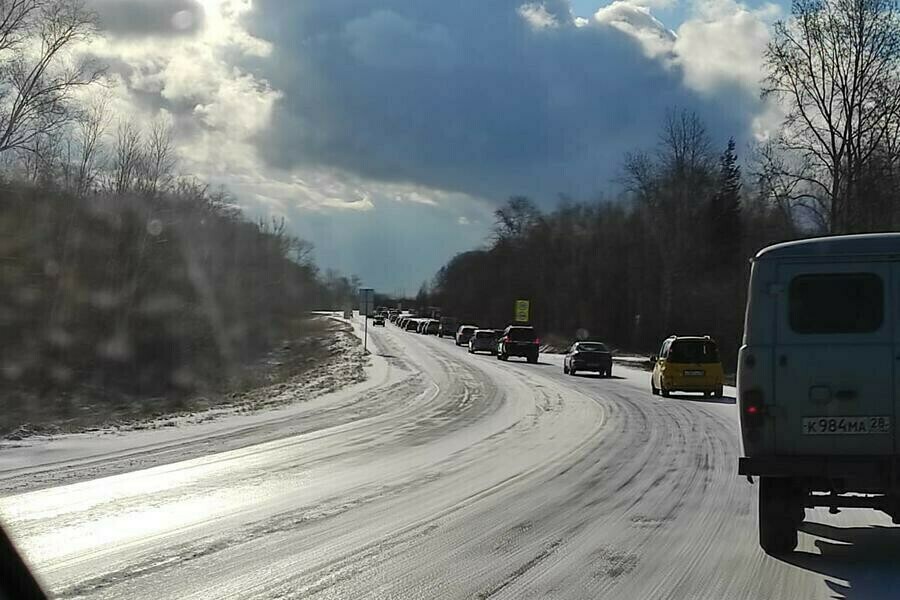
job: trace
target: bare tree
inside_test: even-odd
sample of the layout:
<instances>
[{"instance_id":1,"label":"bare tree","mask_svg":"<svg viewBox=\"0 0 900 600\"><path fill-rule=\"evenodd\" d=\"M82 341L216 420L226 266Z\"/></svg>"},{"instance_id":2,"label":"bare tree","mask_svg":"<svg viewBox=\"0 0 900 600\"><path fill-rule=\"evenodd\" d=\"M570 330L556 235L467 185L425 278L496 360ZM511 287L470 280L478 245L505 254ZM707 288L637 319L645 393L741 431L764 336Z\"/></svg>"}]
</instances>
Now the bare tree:
<instances>
[{"instance_id":1,"label":"bare tree","mask_svg":"<svg viewBox=\"0 0 900 600\"><path fill-rule=\"evenodd\" d=\"M506 240L513 240L522 236L527 231L536 225L540 217L540 213L537 207L529 198L522 196L512 196L506 204L494 211L495 223L493 230L495 239L499 241Z\"/></svg>"},{"instance_id":2,"label":"bare tree","mask_svg":"<svg viewBox=\"0 0 900 600\"><path fill-rule=\"evenodd\" d=\"M112 188L118 194L125 194L134 188L142 160L142 134L132 120L122 120L117 127L113 161L113 173Z\"/></svg>"},{"instance_id":3,"label":"bare tree","mask_svg":"<svg viewBox=\"0 0 900 600\"><path fill-rule=\"evenodd\" d=\"M84 195L94 187L97 181L100 171L104 168L105 164L101 143L110 122L109 97L105 94L101 94L92 99L89 105L79 116L76 125L74 158L69 162L71 173L69 179L69 187L79 196Z\"/></svg>"},{"instance_id":4,"label":"bare tree","mask_svg":"<svg viewBox=\"0 0 900 600\"><path fill-rule=\"evenodd\" d=\"M60 171L64 171L66 141L61 131L54 131L33 137L28 145L17 150L20 165L26 179L34 183L49 184L55 180Z\"/></svg>"},{"instance_id":5,"label":"bare tree","mask_svg":"<svg viewBox=\"0 0 900 600\"><path fill-rule=\"evenodd\" d=\"M173 183L176 160L171 121L166 116L160 116L152 122L146 141L146 148L143 154L140 190L149 197L154 197L161 192L167 190Z\"/></svg>"},{"instance_id":6,"label":"bare tree","mask_svg":"<svg viewBox=\"0 0 900 600\"><path fill-rule=\"evenodd\" d=\"M762 93L781 100L788 109L779 143L782 151L799 157L784 164L794 167L783 174L802 184L802 206L824 218L832 232L854 231L861 226L860 190L870 162L877 153L897 146L900 123L900 23L896 0L794 0L790 20L777 23L764 57L768 72Z\"/></svg>"},{"instance_id":7,"label":"bare tree","mask_svg":"<svg viewBox=\"0 0 900 600\"><path fill-rule=\"evenodd\" d=\"M709 141L705 126L697 114L691 111L671 109L667 111L662 131L659 138L658 155L662 167L677 177L685 177L698 170L704 171L710 168L712 163L712 155Z\"/></svg>"},{"instance_id":8,"label":"bare tree","mask_svg":"<svg viewBox=\"0 0 900 600\"><path fill-rule=\"evenodd\" d=\"M104 71L91 60L73 55L72 49L80 42L90 39L96 33L96 16L85 8L83 0L0 0L0 104L0 152L17 149L27 149L36 137L54 133L70 122L75 115L72 96L75 89L97 82Z\"/></svg>"},{"instance_id":9,"label":"bare tree","mask_svg":"<svg viewBox=\"0 0 900 600\"><path fill-rule=\"evenodd\" d=\"M24 43L29 36L34 14L38 12L41 4L40 0L0 0L0 54L16 53L20 52Z\"/></svg>"},{"instance_id":10,"label":"bare tree","mask_svg":"<svg viewBox=\"0 0 900 600\"><path fill-rule=\"evenodd\" d=\"M808 183L812 167L803 156L785 154L780 140L769 140L755 146L750 155L750 172L756 184L756 191L760 199L776 207L783 220L796 230L801 222L807 230L812 224L812 230L823 233L829 231L829 217L821 200L821 196L814 191Z\"/></svg>"}]
</instances>

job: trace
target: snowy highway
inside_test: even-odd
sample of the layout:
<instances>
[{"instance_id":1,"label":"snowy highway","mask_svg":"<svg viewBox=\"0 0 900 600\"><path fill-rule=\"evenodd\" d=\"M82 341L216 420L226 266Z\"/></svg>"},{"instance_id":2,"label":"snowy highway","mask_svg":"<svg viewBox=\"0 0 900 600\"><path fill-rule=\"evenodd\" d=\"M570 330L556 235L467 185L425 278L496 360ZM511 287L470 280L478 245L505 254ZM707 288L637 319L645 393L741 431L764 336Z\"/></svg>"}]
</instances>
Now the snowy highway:
<instances>
[{"instance_id":1,"label":"snowy highway","mask_svg":"<svg viewBox=\"0 0 900 600\"><path fill-rule=\"evenodd\" d=\"M808 511L797 552L778 560L759 550L756 533L756 488L735 473L739 453L737 415L732 396L716 402L679 394L667 400L650 394L647 372L616 366L614 379L562 375L561 356L542 355L539 365L469 354L450 340L404 332L391 326L368 328L375 354L368 381L276 416L244 422L242 436L222 429L209 433L209 452L195 452L201 438L163 440L138 452L105 452L0 472L3 481L66 468L81 474L68 482L0 497L0 515L47 587L60 598L480 598L789 598L889 598L900 589L900 532L885 515L871 511ZM173 463L174 448L195 448Z\"/></svg>"}]
</instances>

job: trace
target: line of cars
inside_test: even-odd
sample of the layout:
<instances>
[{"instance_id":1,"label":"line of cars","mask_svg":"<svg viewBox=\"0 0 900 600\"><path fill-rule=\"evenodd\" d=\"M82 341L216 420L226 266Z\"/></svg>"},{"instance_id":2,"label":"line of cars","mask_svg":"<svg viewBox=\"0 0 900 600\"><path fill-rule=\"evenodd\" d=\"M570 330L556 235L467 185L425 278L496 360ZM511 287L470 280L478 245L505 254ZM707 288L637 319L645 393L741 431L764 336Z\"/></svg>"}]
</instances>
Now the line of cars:
<instances>
[{"instance_id":1,"label":"line of cars","mask_svg":"<svg viewBox=\"0 0 900 600\"><path fill-rule=\"evenodd\" d=\"M537 363L540 351L540 339L532 326L511 325L502 330L478 327L472 324L459 324L456 318L444 317L440 319L426 318L397 314L388 318L404 331L414 331L421 334L429 334L441 337L453 337L456 345L466 347L470 353L487 352L504 361L512 357L523 357L530 363Z\"/></svg>"},{"instance_id":2,"label":"line of cars","mask_svg":"<svg viewBox=\"0 0 900 600\"><path fill-rule=\"evenodd\" d=\"M504 329L480 328L473 324L458 324L456 319L449 317L439 319L421 318L410 315L403 315L399 313L389 313L388 318L403 330L442 337L450 335L450 331L456 329L452 335L457 346L466 347L469 353L487 352L505 362L511 357L520 357L533 364L538 362L541 342L534 327L526 325L509 325ZM601 342L580 341L573 344L565 355L563 370L566 374L575 375L580 371L595 371L602 377L612 377L612 354L608 347Z\"/></svg>"},{"instance_id":3,"label":"line of cars","mask_svg":"<svg viewBox=\"0 0 900 600\"><path fill-rule=\"evenodd\" d=\"M668 398L674 392L700 393L708 397L718 398L723 396L724 371L719 356L717 344L710 336L671 336L663 341L658 355L651 357L652 370L650 380L651 393ZM473 324L458 324L457 319L450 317L435 319L402 314L398 311L390 311L386 316L402 329L423 334L454 337L456 345L466 347L470 353L487 352L504 361L512 357L523 357L530 363L537 363L540 351L540 340L534 328L526 325L511 325L503 329L480 328ZM611 377L613 362L611 349L601 341L582 340L574 342L566 351L563 361L563 372L568 375L575 375L580 372L596 372L602 377Z\"/></svg>"}]
</instances>

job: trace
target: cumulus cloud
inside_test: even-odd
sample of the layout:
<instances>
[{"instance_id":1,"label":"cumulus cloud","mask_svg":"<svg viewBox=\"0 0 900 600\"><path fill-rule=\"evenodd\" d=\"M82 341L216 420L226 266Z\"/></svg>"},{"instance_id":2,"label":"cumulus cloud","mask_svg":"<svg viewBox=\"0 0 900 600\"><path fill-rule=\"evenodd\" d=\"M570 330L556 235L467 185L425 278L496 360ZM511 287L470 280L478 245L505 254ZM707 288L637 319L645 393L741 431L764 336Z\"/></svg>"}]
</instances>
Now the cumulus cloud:
<instances>
[{"instance_id":1,"label":"cumulus cloud","mask_svg":"<svg viewBox=\"0 0 900 600\"><path fill-rule=\"evenodd\" d=\"M380 193L380 187L397 184L499 200L517 192L552 199L560 193L586 197L610 187L624 151L653 144L663 113L674 106L697 110L720 135L749 136L763 112L756 89L760 75L759 56L767 38L766 22L772 7L751 10L731 0L697 0L692 16L672 32L635 0L617 0L597 11L590 20L574 17L569 0L460 0L451 6L441 0L336 0L328 2L297 2L287 0L151 0L92 0L108 30L130 32L128 40L113 36L92 48L121 82L132 112L145 117L161 110L173 115L190 167L202 175L271 180L302 192L299 204L340 206L309 186L296 187L294 180L353 182L362 196ZM183 36L169 36L165 25L185 9L202 15L203 27ZM121 15L155 14L129 31Z\"/></svg>"},{"instance_id":2,"label":"cumulus cloud","mask_svg":"<svg viewBox=\"0 0 900 600\"><path fill-rule=\"evenodd\" d=\"M343 170L374 181L407 182L495 199L519 192L552 199L560 192L586 197L608 187L625 151L653 143L663 114L672 106L695 108L710 122L711 130L739 136L749 129L750 115L729 110L730 99L708 94L685 81L685 66L665 54L673 52L677 39L646 10L619 2L587 23L576 21L566 0L540 2L463 0L448 4L442 0L368 0L321 2L258 0L247 19L251 34L272 44L272 54L247 66L283 94L273 107L272 124L260 137L262 154L268 165L283 169L323 166ZM650 39L656 39L659 49L649 53Z\"/></svg>"},{"instance_id":3,"label":"cumulus cloud","mask_svg":"<svg viewBox=\"0 0 900 600\"><path fill-rule=\"evenodd\" d=\"M674 32L668 29L652 15L649 7L636 5L626 0L617 0L595 12L594 19L599 23L608 24L640 41L648 57L666 57L672 53L677 38Z\"/></svg>"},{"instance_id":4,"label":"cumulus cloud","mask_svg":"<svg viewBox=\"0 0 900 600\"><path fill-rule=\"evenodd\" d=\"M780 10L776 5L768 4L756 9L751 9L732 0L714 0L699 3L697 14L679 27L673 50L683 71L685 84L704 93L714 93L723 87L741 86L749 97L759 93L759 86L763 76L762 58L769 36L768 24L780 15Z\"/></svg>"},{"instance_id":5,"label":"cumulus cloud","mask_svg":"<svg viewBox=\"0 0 900 600\"><path fill-rule=\"evenodd\" d=\"M560 22L557 20L557 16L551 13L545 5L541 3L528 3L520 6L518 11L525 21L530 24L533 28L538 29L555 28L560 26Z\"/></svg>"}]
</instances>

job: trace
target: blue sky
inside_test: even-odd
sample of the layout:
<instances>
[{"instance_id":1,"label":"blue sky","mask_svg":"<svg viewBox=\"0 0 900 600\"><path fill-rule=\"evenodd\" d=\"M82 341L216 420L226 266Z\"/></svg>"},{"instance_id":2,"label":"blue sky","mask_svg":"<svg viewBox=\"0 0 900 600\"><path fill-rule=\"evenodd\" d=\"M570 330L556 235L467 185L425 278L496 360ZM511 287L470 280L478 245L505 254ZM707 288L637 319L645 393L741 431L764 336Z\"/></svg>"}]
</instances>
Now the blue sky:
<instances>
[{"instance_id":1,"label":"blue sky","mask_svg":"<svg viewBox=\"0 0 900 600\"><path fill-rule=\"evenodd\" d=\"M653 147L666 111L683 108L700 114L716 146L735 136L741 149L768 130L778 113L759 99L760 59L776 9L762 2L698 0L688 3L651 0L647 9L639 0L609 4L587 0L338 0L311 3L286 0L90 0L105 21L106 40L91 47L119 81L112 103L122 116L146 122L164 112L176 125L178 149L186 172L231 190L248 215L284 218L293 232L313 242L320 266L358 275L368 285L386 291L412 293L453 255L481 244L490 232L493 211L511 195L527 195L548 211L562 194L581 200L613 195L624 153Z\"/></svg>"}]
</instances>

